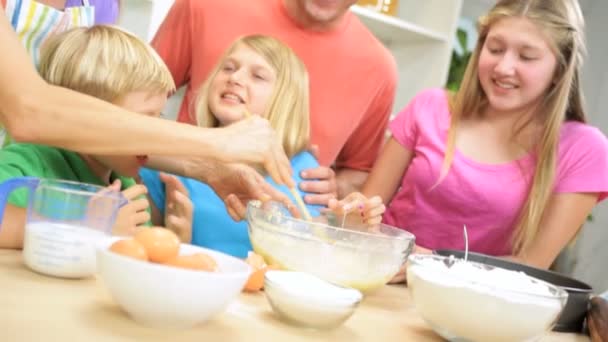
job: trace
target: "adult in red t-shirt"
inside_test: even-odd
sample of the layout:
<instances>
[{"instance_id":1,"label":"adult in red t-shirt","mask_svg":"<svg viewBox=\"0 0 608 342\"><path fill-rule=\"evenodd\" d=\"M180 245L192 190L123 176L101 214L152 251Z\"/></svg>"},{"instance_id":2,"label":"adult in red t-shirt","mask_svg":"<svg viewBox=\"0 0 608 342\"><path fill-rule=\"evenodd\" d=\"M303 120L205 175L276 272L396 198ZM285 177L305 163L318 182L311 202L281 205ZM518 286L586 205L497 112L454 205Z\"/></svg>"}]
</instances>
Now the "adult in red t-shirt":
<instances>
[{"instance_id":1,"label":"adult in red t-shirt","mask_svg":"<svg viewBox=\"0 0 608 342\"><path fill-rule=\"evenodd\" d=\"M176 0L153 41L153 45L167 64L178 87L187 84L187 91L178 117L179 121L193 123L194 115L191 111L196 92L222 54L234 40L243 35L258 33L274 36L289 45L304 62L310 75L311 93L311 142L319 147L318 158L322 167L304 172L303 178L312 180L301 185L303 191L318 194L305 196L306 202L325 204L336 187L330 164L335 167L339 193L346 194L363 183L382 145L395 94L397 72L394 60L388 51L349 9L356 1L350 0Z\"/></svg>"}]
</instances>

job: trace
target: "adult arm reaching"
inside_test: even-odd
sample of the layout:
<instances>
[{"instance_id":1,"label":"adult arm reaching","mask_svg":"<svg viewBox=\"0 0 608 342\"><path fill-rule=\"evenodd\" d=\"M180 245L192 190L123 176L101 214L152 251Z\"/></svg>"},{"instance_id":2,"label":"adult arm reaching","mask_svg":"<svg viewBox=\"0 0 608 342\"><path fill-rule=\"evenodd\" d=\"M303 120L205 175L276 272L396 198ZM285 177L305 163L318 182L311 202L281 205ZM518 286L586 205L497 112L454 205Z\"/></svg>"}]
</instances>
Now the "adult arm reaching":
<instances>
[{"instance_id":1,"label":"adult arm reaching","mask_svg":"<svg viewBox=\"0 0 608 342\"><path fill-rule=\"evenodd\" d=\"M281 184L291 184L291 171L289 162L268 121L258 118L245 119L239 126L216 129L203 128L135 114L95 98L63 88L50 85L41 78L8 22L4 10L0 8L0 44L3 48L0 64L0 121L15 141L49 145L89 154L141 154L185 156L199 156L223 162L242 162L263 165L274 180Z\"/></svg>"}]
</instances>

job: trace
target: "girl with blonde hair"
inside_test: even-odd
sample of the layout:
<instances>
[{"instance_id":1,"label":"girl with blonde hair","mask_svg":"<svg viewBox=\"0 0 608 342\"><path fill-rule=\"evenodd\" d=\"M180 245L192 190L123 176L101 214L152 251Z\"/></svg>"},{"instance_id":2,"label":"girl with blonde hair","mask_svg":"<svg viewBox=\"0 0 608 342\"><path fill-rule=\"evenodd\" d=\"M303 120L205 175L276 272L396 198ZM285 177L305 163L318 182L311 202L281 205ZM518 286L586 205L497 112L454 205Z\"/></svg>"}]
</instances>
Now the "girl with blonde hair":
<instances>
[{"instance_id":1,"label":"girl with blonde hair","mask_svg":"<svg viewBox=\"0 0 608 342\"><path fill-rule=\"evenodd\" d=\"M200 89L197 100L194 106L198 125L204 127L224 127L239 121L250 115L258 115L267 119L281 140L284 149L290 160L297 191L302 170L319 166L315 157L308 151L310 131L309 114L309 84L307 71L304 65L291 49L277 39L262 35L249 35L236 40L227 50ZM193 244L215 249L240 257L246 257L251 248L245 222L234 222L224 208L222 200L205 184L194 179L182 179L194 203ZM341 204L347 204L368 224L379 223L384 207L379 198L367 200L360 194L351 194ZM166 194L155 171L143 170L139 173L149 190L150 196L162 212L166 209L162 206ZM319 215L321 207L309 204L307 208L313 217ZM266 177L272 185L295 200L287 188L276 184Z\"/></svg>"},{"instance_id":2,"label":"girl with blonde hair","mask_svg":"<svg viewBox=\"0 0 608 342\"><path fill-rule=\"evenodd\" d=\"M459 91L453 97L440 89L427 90L417 95L390 125L392 134L363 189L365 195L380 195L389 206L382 220L415 233L419 252L441 248L464 249L463 226L467 227L470 250L493 255L504 256L538 267L549 267L563 247L575 236L596 203L604 199L608 190L608 141L598 129L586 124L579 77L584 51L584 20L577 0L500 0L479 22L479 38Z\"/></svg>"}]
</instances>

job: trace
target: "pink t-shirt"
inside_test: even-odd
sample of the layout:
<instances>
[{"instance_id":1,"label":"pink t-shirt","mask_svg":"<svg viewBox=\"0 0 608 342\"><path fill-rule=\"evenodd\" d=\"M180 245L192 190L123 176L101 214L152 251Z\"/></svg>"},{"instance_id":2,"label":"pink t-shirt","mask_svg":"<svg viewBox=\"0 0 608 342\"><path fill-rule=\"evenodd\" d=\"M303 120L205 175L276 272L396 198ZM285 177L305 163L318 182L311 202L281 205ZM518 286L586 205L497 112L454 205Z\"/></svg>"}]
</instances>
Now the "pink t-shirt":
<instances>
[{"instance_id":1,"label":"pink t-shirt","mask_svg":"<svg viewBox=\"0 0 608 342\"><path fill-rule=\"evenodd\" d=\"M390 203L384 217L384 222L407 230L415 234L417 245L432 249L464 249L463 224L467 226L470 250L493 255L504 255L511 254L510 238L516 225L519 213L524 204L534 168L534 158L530 155L509 163L501 164L483 164L470 159L456 150L449 172L442 182L437 184L443 161L450 118L446 92L441 89L432 89L420 93L389 125L394 138L403 146L415 154L403 178L401 186ZM554 193L598 192L602 201L608 194L608 140L597 128L577 122L567 122L562 125L558 151L558 162Z\"/></svg>"}]
</instances>

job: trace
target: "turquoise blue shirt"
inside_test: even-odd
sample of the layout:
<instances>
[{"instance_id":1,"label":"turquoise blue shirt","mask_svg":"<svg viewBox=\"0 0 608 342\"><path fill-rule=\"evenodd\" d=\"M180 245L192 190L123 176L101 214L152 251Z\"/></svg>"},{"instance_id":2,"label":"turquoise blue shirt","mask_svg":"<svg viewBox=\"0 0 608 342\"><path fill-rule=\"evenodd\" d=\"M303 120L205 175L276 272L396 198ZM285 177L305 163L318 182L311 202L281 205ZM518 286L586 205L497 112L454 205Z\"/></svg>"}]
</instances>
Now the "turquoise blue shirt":
<instances>
[{"instance_id":1,"label":"turquoise blue shirt","mask_svg":"<svg viewBox=\"0 0 608 342\"><path fill-rule=\"evenodd\" d=\"M234 222L227 212L223 200L206 184L190 178L179 177L189 192L190 197L194 205L193 221L192 244L220 251L241 258L246 257L248 251L252 250L247 228L246 221ZM149 196L164 216L165 204L165 192L164 185L160 180L158 172L150 169L142 169L140 173L141 179L148 188ZM302 180L300 176L301 171L319 166L315 158L309 152L302 152L291 158L291 163L294 173L294 180L298 186ZM266 176L267 181L276 188L286 194L294 201L287 187L278 185ZM321 206L307 206L312 216L319 216Z\"/></svg>"}]
</instances>

